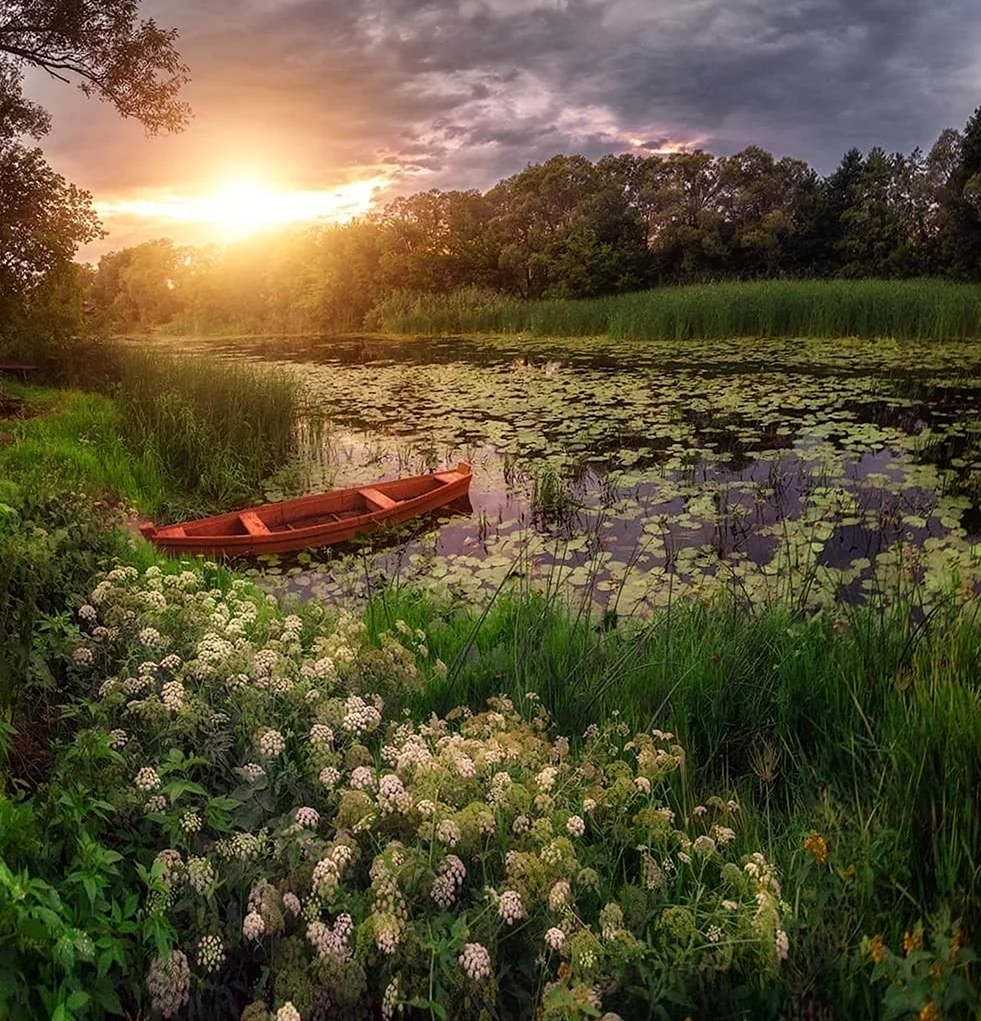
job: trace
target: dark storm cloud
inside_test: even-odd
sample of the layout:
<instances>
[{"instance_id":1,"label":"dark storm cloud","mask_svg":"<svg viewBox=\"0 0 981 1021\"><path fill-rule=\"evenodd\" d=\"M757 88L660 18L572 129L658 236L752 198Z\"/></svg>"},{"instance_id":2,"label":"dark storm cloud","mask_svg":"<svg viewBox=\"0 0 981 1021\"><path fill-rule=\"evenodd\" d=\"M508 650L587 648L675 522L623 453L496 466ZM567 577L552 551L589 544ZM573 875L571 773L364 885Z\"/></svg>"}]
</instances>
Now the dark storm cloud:
<instances>
[{"instance_id":1,"label":"dark storm cloud","mask_svg":"<svg viewBox=\"0 0 981 1021\"><path fill-rule=\"evenodd\" d=\"M120 122L111 111L42 86L56 119L48 150L59 169L97 191L184 184L215 172L215 164L256 161L287 166L292 182L309 188L382 168L403 167L394 189L486 187L505 175L562 150L594 156L630 147L657 149L688 140L723 153L755 142L777 153L802 157L827 172L850 145L906 150L929 146L944 125L960 126L981 98L981 75L973 68L981 33L981 8L972 0L649 0L156 0L144 9L181 32L181 49L194 74L188 94L197 118L184 137L146 140L137 126Z\"/></svg>"}]
</instances>

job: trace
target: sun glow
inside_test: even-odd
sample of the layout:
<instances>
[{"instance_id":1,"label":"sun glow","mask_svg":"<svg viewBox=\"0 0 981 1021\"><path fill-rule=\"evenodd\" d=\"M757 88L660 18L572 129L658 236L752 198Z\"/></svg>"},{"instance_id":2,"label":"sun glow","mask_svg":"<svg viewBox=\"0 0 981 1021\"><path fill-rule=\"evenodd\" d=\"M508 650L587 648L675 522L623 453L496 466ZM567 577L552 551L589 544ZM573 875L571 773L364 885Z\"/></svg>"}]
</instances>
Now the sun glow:
<instances>
[{"instance_id":1,"label":"sun glow","mask_svg":"<svg viewBox=\"0 0 981 1021\"><path fill-rule=\"evenodd\" d=\"M199 225L217 240L232 240L260 230L293 223L312 222L339 222L364 213L371 207L377 191L388 183L388 178L378 176L319 190L292 190L247 178L229 180L202 194L193 195L165 192L150 196L96 202L96 210L104 220L135 219L155 220L162 226L169 222Z\"/></svg>"}]
</instances>

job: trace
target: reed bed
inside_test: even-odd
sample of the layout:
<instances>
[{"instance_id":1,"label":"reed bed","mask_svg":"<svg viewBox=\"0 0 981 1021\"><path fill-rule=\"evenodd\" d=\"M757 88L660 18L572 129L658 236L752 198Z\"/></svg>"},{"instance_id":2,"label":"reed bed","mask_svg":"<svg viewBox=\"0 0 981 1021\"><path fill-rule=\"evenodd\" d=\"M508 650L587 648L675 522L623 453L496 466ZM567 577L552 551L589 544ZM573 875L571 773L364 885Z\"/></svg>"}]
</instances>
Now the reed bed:
<instances>
[{"instance_id":1,"label":"reed bed","mask_svg":"<svg viewBox=\"0 0 981 1021\"><path fill-rule=\"evenodd\" d=\"M395 333L433 335L457 332L529 333L547 336L608 336L613 339L670 340L790 336L883 338L933 340L972 340L981 337L981 286L931 279L908 280L799 280L731 282L663 288L591 300L522 301L483 290L469 290L447 295L395 295L385 299L368 315L367 326Z\"/></svg>"},{"instance_id":2,"label":"reed bed","mask_svg":"<svg viewBox=\"0 0 981 1021\"><path fill-rule=\"evenodd\" d=\"M259 494L262 482L292 459L296 451L297 383L288 373L215 359L182 359L154 352L127 349L120 358L120 380L116 393L124 441L138 457L148 457L158 463L172 487L203 507L226 507Z\"/></svg>"}]
</instances>

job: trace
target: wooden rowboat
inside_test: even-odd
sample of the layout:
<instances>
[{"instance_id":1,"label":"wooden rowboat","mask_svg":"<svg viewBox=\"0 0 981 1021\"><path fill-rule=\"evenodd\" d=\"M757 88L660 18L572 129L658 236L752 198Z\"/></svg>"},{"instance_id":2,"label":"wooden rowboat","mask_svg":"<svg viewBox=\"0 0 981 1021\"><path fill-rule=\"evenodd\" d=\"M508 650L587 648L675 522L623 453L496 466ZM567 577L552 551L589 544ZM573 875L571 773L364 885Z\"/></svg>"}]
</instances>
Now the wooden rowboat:
<instances>
[{"instance_id":1,"label":"wooden rowboat","mask_svg":"<svg viewBox=\"0 0 981 1021\"><path fill-rule=\"evenodd\" d=\"M344 542L388 524L397 524L447 505L467 495L472 475L470 464L461 461L455 469L352 488L316 494L163 527L149 523L139 526L143 536L165 551L213 556L254 556L266 553L283 553Z\"/></svg>"}]
</instances>

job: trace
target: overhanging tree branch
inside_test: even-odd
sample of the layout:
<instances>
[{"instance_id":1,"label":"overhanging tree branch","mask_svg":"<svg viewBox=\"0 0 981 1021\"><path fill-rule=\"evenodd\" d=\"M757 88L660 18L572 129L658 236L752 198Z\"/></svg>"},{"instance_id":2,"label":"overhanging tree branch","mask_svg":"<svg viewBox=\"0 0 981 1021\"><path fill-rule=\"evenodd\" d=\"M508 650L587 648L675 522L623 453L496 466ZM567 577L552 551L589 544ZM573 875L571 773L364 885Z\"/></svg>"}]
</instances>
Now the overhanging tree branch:
<instances>
[{"instance_id":1,"label":"overhanging tree branch","mask_svg":"<svg viewBox=\"0 0 981 1021\"><path fill-rule=\"evenodd\" d=\"M112 103L122 115L139 119L150 133L181 130L191 116L187 104L179 100L179 92L188 79L188 70L175 50L176 31L160 28L152 19L137 21L137 0L75 0L53 4L50 0L0 0L0 64L35 66L62 82L76 81L82 91Z\"/></svg>"}]
</instances>

